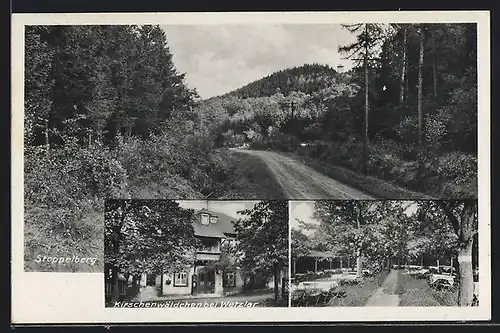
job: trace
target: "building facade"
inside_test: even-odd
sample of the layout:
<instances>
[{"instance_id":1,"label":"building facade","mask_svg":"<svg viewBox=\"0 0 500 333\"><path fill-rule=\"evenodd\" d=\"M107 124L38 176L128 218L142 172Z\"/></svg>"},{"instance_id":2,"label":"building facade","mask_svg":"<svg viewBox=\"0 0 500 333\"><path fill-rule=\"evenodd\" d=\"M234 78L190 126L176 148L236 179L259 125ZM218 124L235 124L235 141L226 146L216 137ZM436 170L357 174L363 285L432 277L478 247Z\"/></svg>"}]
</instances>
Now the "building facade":
<instances>
[{"instance_id":1,"label":"building facade","mask_svg":"<svg viewBox=\"0 0 500 333\"><path fill-rule=\"evenodd\" d=\"M186 266L183 270L175 272L165 272L163 276L152 274L143 274L140 282L141 286L154 286L161 290L164 296L178 295L180 296L205 294L208 296L224 296L240 292L243 287L243 282L239 268L232 269L227 271L222 271L213 267L216 262L220 261L222 248L225 244L229 245L236 242L236 233L234 229L234 218L222 213L210 211L205 209L196 212L193 223L194 233L202 245L196 251L194 265ZM159 288L161 284L164 288Z\"/></svg>"}]
</instances>

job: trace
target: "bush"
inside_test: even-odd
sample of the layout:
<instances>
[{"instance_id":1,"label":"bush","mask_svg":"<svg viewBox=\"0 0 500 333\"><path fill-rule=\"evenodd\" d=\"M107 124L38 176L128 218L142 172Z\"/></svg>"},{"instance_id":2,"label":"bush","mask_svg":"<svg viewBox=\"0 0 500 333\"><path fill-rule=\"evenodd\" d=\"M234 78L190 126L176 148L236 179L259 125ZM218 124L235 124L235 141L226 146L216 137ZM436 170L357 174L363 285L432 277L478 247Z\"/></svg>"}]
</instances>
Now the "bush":
<instances>
[{"instance_id":1,"label":"bush","mask_svg":"<svg viewBox=\"0 0 500 333\"><path fill-rule=\"evenodd\" d=\"M73 206L81 200L96 197L116 197L127 196L127 173L111 151L103 147L80 148L75 144L71 144L59 149L50 150L46 155L44 150L38 147L26 148L25 153L25 200L29 203L46 207L64 207Z\"/></svg>"},{"instance_id":2,"label":"bush","mask_svg":"<svg viewBox=\"0 0 500 333\"><path fill-rule=\"evenodd\" d=\"M300 143L299 139L294 136L276 132L271 136L270 141L270 147L279 150L288 152L293 151L299 147L300 147Z\"/></svg>"},{"instance_id":3,"label":"bush","mask_svg":"<svg viewBox=\"0 0 500 333\"><path fill-rule=\"evenodd\" d=\"M438 198L477 198L477 157L460 152L449 153L441 156L436 156L426 148L420 149L414 145L399 144L393 141L380 139L369 144L368 174L411 190L425 193ZM345 142L313 142L304 147L299 147L296 151L299 155L328 164L341 166L357 172L361 171L362 164L363 146L362 141L352 138Z\"/></svg>"},{"instance_id":4,"label":"bush","mask_svg":"<svg viewBox=\"0 0 500 333\"><path fill-rule=\"evenodd\" d=\"M25 262L26 270L97 271L102 270L103 240L102 228L104 224L103 217L104 197L128 197L127 173L111 151L101 146L82 148L74 143L70 143L66 146L46 152L42 147L28 147L25 151ZM92 267L82 267L81 265L61 266L39 264L35 265L33 261L37 255L78 255L98 258L97 264Z\"/></svg>"},{"instance_id":5,"label":"bush","mask_svg":"<svg viewBox=\"0 0 500 333\"><path fill-rule=\"evenodd\" d=\"M146 141L132 138L119 146L120 159L129 174L135 193L140 192L147 196L150 191L152 197L165 196L196 199L214 192L218 183L226 180L230 172L230 166L226 164L221 155L223 152L215 149L208 136L185 133L178 137L170 133L158 136L152 136Z\"/></svg>"}]
</instances>

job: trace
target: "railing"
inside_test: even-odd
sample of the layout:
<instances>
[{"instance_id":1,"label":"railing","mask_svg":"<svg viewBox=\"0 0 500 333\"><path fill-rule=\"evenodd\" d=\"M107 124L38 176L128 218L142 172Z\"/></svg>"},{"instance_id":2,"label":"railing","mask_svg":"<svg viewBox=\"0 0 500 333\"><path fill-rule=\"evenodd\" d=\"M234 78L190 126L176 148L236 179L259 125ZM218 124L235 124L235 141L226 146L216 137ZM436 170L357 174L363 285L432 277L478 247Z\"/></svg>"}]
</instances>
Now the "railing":
<instances>
[{"instance_id":1,"label":"railing","mask_svg":"<svg viewBox=\"0 0 500 333\"><path fill-rule=\"evenodd\" d=\"M206 253L215 253L220 254L220 252L221 252L219 248L215 246L204 246L206 247L201 247L197 249L197 252Z\"/></svg>"}]
</instances>

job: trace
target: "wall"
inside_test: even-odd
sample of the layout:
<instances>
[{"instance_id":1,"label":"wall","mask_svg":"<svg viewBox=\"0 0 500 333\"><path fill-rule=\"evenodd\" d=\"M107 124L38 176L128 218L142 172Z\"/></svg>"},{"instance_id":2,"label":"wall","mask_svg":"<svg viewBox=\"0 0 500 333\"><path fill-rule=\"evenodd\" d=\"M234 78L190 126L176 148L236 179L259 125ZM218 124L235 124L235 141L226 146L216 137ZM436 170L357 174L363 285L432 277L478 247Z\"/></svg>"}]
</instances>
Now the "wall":
<instances>
[{"instance_id":1,"label":"wall","mask_svg":"<svg viewBox=\"0 0 500 333\"><path fill-rule=\"evenodd\" d=\"M215 276L215 288L214 293L217 294L223 295L223 278L222 274L218 274L216 271Z\"/></svg>"},{"instance_id":2,"label":"wall","mask_svg":"<svg viewBox=\"0 0 500 333\"><path fill-rule=\"evenodd\" d=\"M186 287L180 287L174 286L174 278L173 273L167 273L163 274L163 295L167 296L168 295L190 295L192 288L192 276L194 273L194 267L189 267L185 269L185 270L188 275L187 282L188 282ZM156 285L159 286L161 281L160 274L156 278ZM170 280L170 285L166 285L168 280Z\"/></svg>"},{"instance_id":3,"label":"wall","mask_svg":"<svg viewBox=\"0 0 500 333\"><path fill-rule=\"evenodd\" d=\"M239 293L242 291L244 282L243 278L241 274L241 270L239 269L237 269L235 273L235 287L228 287L224 288L224 294L227 295L231 295Z\"/></svg>"}]
</instances>

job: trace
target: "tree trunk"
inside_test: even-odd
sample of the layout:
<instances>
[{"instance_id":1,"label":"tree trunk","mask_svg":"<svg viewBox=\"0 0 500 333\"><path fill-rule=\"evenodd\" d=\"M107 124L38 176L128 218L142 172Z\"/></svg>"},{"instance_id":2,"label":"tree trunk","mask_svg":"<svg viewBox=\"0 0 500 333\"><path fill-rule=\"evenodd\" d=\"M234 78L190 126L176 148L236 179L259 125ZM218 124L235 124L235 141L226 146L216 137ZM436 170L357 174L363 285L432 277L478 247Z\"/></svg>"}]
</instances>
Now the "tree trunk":
<instances>
[{"instance_id":1,"label":"tree trunk","mask_svg":"<svg viewBox=\"0 0 500 333\"><path fill-rule=\"evenodd\" d=\"M293 274L296 274L296 259L293 259Z\"/></svg>"},{"instance_id":2,"label":"tree trunk","mask_svg":"<svg viewBox=\"0 0 500 333\"><path fill-rule=\"evenodd\" d=\"M115 267L113 267L112 270L112 285L113 287L111 300L113 303L119 301L120 296L119 283L118 275L119 273L118 269Z\"/></svg>"},{"instance_id":3,"label":"tree trunk","mask_svg":"<svg viewBox=\"0 0 500 333\"><path fill-rule=\"evenodd\" d=\"M163 296L164 280L163 271L163 267L161 267L160 270L160 286L161 284L160 291L160 296Z\"/></svg>"},{"instance_id":4,"label":"tree trunk","mask_svg":"<svg viewBox=\"0 0 500 333\"><path fill-rule=\"evenodd\" d=\"M419 28L420 44L419 58L418 75L418 99L417 103L418 113L418 140L419 146L422 146L424 137L423 134L423 110L422 106L423 94L422 89L423 91L423 72L424 50L424 32L423 28Z\"/></svg>"},{"instance_id":5,"label":"tree trunk","mask_svg":"<svg viewBox=\"0 0 500 333\"><path fill-rule=\"evenodd\" d=\"M280 301L279 300L279 286L280 274L280 270L277 266L274 271L274 297L276 302Z\"/></svg>"},{"instance_id":6,"label":"tree trunk","mask_svg":"<svg viewBox=\"0 0 500 333\"><path fill-rule=\"evenodd\" d=\"M363 160L362 173L367 176L368 154L368 140L369 140L368 136L369 122L368 124L369 118L369 91L368 93L369 86L368 77L369 79L368 70L368 45L365 41L365 55L364 59L365 81L365 102L364 131L364 135L363 156ZM367 40L368 34L367 26L365 23L365 34Z\"/></svg>"},{"instance_id":7,"label":"tree trunk","mask_svg":"<svg viewBox=\"0 0 500 333\"><path fill-rule=\"evenodd\" d=\"M356 257L357 263L356 261L357 273L357 277L360 278L362 277L362 250L363 244L361 240L357 238L357 252ZM357 215L357 228L360 233L361 231L361 221L363 217L362 214L362 207L360 202L358 202L357 205L357 210L358 208Z\"/></svg>"},{"instance_id":8,"label":"tree trunk","mask_svg":"<svg viewBox=\"0 0 500 333\"><path fill-rule=\"evenodd\" d=\"M362 263L362 252L361 248L359 248L357 249L357 253L356 264L357 272L356 274L358 278L361 278L362 276L362 268L363 270Z\"/></svg>"},{"instance_id":9,"label":"tree trunk","mask_svg":"<svg viewBox=\"0 0 500 333\"><path fill-rule=\"evenodd\" d=\"M472 238L464 244L459 250L458 255L459 279L458 306L471 306L473 298L473 293L474 287L473 278L472 255L472 245L473 241Z\"/></svg>"},{"instance_id":10,"label":"tree trunk","mask_svg":"<svg viewBox=\"0 0 500 333\"><path fill-rule=\"evenodd\" d=\"M405 98L405 79L407 63L407 32L405 28L404 32L403 51L403 58L401 71L400 90L400 100L399 102L401 106L404 102Z\"/></svg>"}]
</instances>

